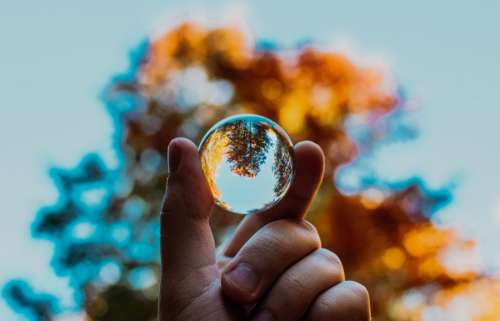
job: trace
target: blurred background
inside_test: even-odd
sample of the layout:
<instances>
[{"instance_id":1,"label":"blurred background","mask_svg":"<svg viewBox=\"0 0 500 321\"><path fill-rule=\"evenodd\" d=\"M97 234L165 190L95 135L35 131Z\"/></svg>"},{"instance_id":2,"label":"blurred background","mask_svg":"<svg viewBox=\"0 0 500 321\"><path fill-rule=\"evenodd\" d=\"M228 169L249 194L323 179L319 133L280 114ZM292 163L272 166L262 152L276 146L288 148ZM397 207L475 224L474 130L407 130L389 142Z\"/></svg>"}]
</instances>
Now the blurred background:
<instances>
[{"instance_id":1,"label":"blurred background","mask_svg":"<svg viewBox=\"0 0 500 321\"><path fill-rule=\"evenodd\" d=\"M0 109L0 187L2 219L0 226L0 319L5 320L155 320L158 271L158 208L165 177L165 152L170 138L180 135L197 141L214 122L234 113L253 112L274 119L286 129L294 141L310 139L320 143L328 158L327 176L309 217L322 234L325 245L338 253L346 265L347 277L364 282L372 295L374 320L500 320L500 239L499 137L500 41L499 4L493 1L459 3L448 1L388 2L334 1L299 2L279 1L146 1L90 1L74 3L52 0L41 3L0 1L0 83L2 102ZM221 241L239 218L219 211L213 219L214 232Z\"/></svg>"}]
</instances>

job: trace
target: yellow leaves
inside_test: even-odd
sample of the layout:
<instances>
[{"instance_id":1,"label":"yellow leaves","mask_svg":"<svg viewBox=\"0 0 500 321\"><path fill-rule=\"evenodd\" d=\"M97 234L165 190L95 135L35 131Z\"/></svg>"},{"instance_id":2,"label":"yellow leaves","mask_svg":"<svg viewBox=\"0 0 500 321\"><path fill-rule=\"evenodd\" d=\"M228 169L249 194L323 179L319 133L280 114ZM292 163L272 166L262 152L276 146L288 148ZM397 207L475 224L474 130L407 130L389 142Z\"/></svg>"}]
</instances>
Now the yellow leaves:
<instances>
[{"instance_id":1,"label":"yellow leaves","mask_svg":"<svg viewBox=\"0 0 500 321\"><path fill-rule=\"evenodd\" d=\"M179 68L180 66L199 61L204 54L205 48L201 45L204 37L204 31L199 27L192 24L186 23L156 39L152 42L148 59L146 64L144 65L141 78L145 86L153 86L165 80L169 71Z\"/></svg>"},{"instance_id":2,"label":"yellow leaves","mask_svg":"<svg viewBox=\"0 0 500 321\"><path fill-rule=\"evenodd\" d=\"M395 320L456 320L483 321L500 321L500 280L493 278L485 278L466 283L460 283L456 285L445 288L436 287L413 290L407 293L393 305L392 314Z\"/></svg>"},{"instance_id":3,"label":"yellow leaves","mask_svg":"<svg viewBox=\"0 0 500 321\"><path fill-rule=\"evenodd\" d=\"M205 69L209 79L222 79L229 82L235 90L234 94L238 105L255 106L249 112L259 113L273 111L274 115L265 115L277 119L286 130L292 135L304 134L306 124L310 123L314 128L330 130L339 128L349 113L365 113L379 108L392 109L396 103L393 92L384 93L381 87L384 78L382 74L372 70L358 68L345 55L313 49L307 49L286 57L274 52L252 52L243 33L236 29L228 27L206 29L192 23L185 23L153 41L149 55L143 65L139 77L140 83L149 95L154 95L156 87L163 86L174 71L195 65Z\"/></svg>"},{"instance_id":4,"label":"yellow leaves","mask_svg":"<svg viewBox=\"0 0 500 321\"><path fill-rule=\"evenodd\" d=\"M316 85L312 87L295 87L290 91L281 95L281 99L278 112L278 118L280 123L292 136L304 131L307 120L313 120L318 126L326 128L336 128L339 124L341 117L340 109L338 103L338 99L334 92L334 89L323 85Z\"/></svg>"},{"instance_id":5,"label":"yellow leaves","mask_svg":"<svg viewBox=\"0 0 500 321\"><path fill-rule=\"evenodd\" d=\"M250 59L248 49L247 51L244 35L239 30L231 28L217 28L207 32L206 36L207 56L207 62L210 62L211 59L216 60L224 59L229 64L238 69L247 67Z\"/></svg>"},{"instance_id":6,"label":"yellow leaves","mask_svg":"<svg viewBox=\"0 0 500 321\"><path fill-rule=\"evenodd\" d=\"M310 95L311 95L311 109L310 113L313 118L319 123L323 126L329 126L336 127L341 117L339 105L340 99L338 94L333 87L329 87L322 85L316 85L312 87Z\"/></svg>"},{"instance_id":7,"label":"yellow leaves","mask_svg":"<svg viewBox=\"0 0 500 321\"><path fill-rule=\"evenodd\" d=\"M435 253L442 248L449 244L453 237L452 231L448 230L439 229L432 225L429 224L410 231L404 237L403 243L407 251L414 257L421 257Z\"/></svg>"},{"instance_id":8,"label":"yellow leaves","mask_svg":"<svg viewBox=\"0 0 500 321\"><path fill-rule=\"evenodd\" d=\"M403 240L403 244L407 252L416 259L417 269L418 274L424 279L432 280L441 277L462 281L471 280L477 277L477 264L475 255L475 243L471 241L463 241L459 239L454 231L450 229L442 229L430 224L412 230L405 234Z\"/></svg>"},{"instance_id":9,"label":"yellow leaves","mask_svg":"<svg viewBox=\"0 0 500 321\"><path fill-rule=\"evenodd\" d=\"M216 176L218 172L218 168L213 167L221 163L221 159L225 156L225 149L228 143L228 137L220 132L214 132L210 138L204 143L203 149L208 149L212 152L200 153L202 156L201 161L201 165L204 172L210 189L215 198L220 199L220 192L218 189L216 182ZM210 156L210 159L206 158Z\"/></svg>"},{"instance_id":10,"label":"yellow leaves","mask_svg":"<svg viewBox=\"0 0 500 321\"><path fill-rule=\"evenodd\" d=\"M305 123L305 117L307 113L307 94L300 90L298 90L290 94L284 99L280 107L278 117L279 122L290 135L295 135L302 131L304 127Z\"/></svg>"},{"instance_id":11,"label":"yellow leaves","mask_svg":"<svg viewBox=\"0 0 500 321\"><path fill-rule=\"evenodd\" d=\"M262 95L267 99L272 101L277 99L282 95L283 89L281 83L275 79L267 79L262 83L261 88Z\"/></svg>"},{"instance_id":12,"label":"yellow leaves","mask_svg":"<svg viewBox=\"0 0 500 321\"><path fill-rule=\"evenodd\" d=\"M424 279L432 280L440 276L445 274L444 268L443 267L441 263L437 257L432 256L425 259L421 262L419 263L418 268L418 272L420 276Z\"/></svg>"},{"instance_id":13,"label":"yellow leaves","mask_svg":"<svg viewBox=\"0 0 500 321\"><path fill-rule=\"evenodd\" d=\"M385 88L383 88L385 79L379 71L372 69L359 69L356 75L356 79L353 83L355 84L349 88L348 96L349 104L352 108L351 111L355 113L361 113L369 111L376 105L380 112L384 112L388 110L398 102L392 94Z\"/></svg>"},{"instance_id":14,"label":"yellow leaves","mask_svg":"<svg viewBox=\"0 0 500 321\"><path fill-rule=\"evenodd\" d=\"M406 260L406 255L403 250L402 250L398 247L392 247L388 249L387 249L382 256L382 260L386 267L392 270L398 269L398 268L402 267Z\"/></svg>"},{"instance_id":15,"label":"yellow leaves","mask_svg":"<svg viewBox=\"0 0 500 321\"><path fill-rule=\"evenodd\" d=\"M248 53L245 47L245 43L243 34L236 30L229 28L223 28L208 30L202 28L196 24L188 23L184 23L171 31L152 41L149 55L147 60L143 67L140 78L142 82L146 87L157 86L167 79L169 73L177 69L186 68L193 65L204 65L208 68L214 62L221 61L242 68L248 63Z\"/></svg>"}]
</instances>

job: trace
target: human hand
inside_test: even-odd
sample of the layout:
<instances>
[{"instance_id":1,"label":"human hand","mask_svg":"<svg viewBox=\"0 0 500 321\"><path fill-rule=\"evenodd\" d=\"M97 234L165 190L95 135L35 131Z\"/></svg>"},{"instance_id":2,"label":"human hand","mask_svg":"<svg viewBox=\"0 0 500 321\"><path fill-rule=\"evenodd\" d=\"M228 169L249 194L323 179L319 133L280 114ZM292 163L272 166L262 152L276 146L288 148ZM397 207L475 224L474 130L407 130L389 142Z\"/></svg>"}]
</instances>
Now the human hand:
<instances>
[{"instance_id":1,"label":"human hand","mask_svg":"<svg viewBox=\"0 0 500 321\"><path fill-rule=\"evenodd\" d=\"M197 320L220 321L254 320L259 321L292 321L296 320L317 321L370 321L369 293L361 284L351 281L346 281L340 259L332 252L321 247L321 242L317 232L312 224L304 220L305 214L322 180L324 168L324 155L316 144L309 142L298 143L294 148L296 172L292 185L284 198L272 208L263 212L246 216L241 223L220 256L216 258L215 245L209 222L214 202L202 171L196 146L188 139L176 138L170 143L168 152L169 160L169 173L166 195L161 215L162 273L159 306L159 321L193 321Z\"/></svg>"}]
</instances>

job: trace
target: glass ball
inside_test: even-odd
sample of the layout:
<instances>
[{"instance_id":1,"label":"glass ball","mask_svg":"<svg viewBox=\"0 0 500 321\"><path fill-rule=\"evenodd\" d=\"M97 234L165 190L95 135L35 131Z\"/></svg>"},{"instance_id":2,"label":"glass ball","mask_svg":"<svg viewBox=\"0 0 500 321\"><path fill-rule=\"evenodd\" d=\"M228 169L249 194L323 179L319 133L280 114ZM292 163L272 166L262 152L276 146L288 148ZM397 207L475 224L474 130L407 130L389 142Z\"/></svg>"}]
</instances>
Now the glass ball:
<instances>
[{"instance_id":1,"label":"glass ball","mask_svg":"<svg viewBox=\"0 0 500 321\"><path fill-rule=\"evenodd\" d=\"M206 133L199 146L202 168L217 205L233 213L246 214L262 211L272 206L282 199L290 186L294 173L293 148L291 140L286 133L278 124L262 116L247 114L240 114L222 120L217 123Z\"/></svg>"}]
</instances>

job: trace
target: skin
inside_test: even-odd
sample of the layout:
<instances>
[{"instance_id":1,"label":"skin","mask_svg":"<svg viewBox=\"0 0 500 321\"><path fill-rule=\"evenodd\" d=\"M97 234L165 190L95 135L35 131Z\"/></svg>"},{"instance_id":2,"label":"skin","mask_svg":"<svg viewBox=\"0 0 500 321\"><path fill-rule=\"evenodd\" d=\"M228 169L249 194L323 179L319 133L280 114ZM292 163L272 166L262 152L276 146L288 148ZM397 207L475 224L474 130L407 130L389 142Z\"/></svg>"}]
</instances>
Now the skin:
<instances>
[{"instance_id":1,"label":"skin","mask_svg":"<svg viewBox=\"0 0 500 321\"><path fill-rule=\"evenodd\" d=\"M370 321L369 295L365 287L353 281L346 281L341 261L337 255L321 246L319 235L313 225L305 220L305 214L317 191L323 177L324 167L324 156L319 146L311 142L301 142L294 146L296 173L292 185L283 200L267 211L246 216L222 251L216 253L215 245L209 222L214 203L202 171L196 146L189 139L175 138L169 145L169 173L165 199L161 215L162 274L160 294L159 321L234 321L239 320L274 321Z\"/></svg>"}]
</instances>

